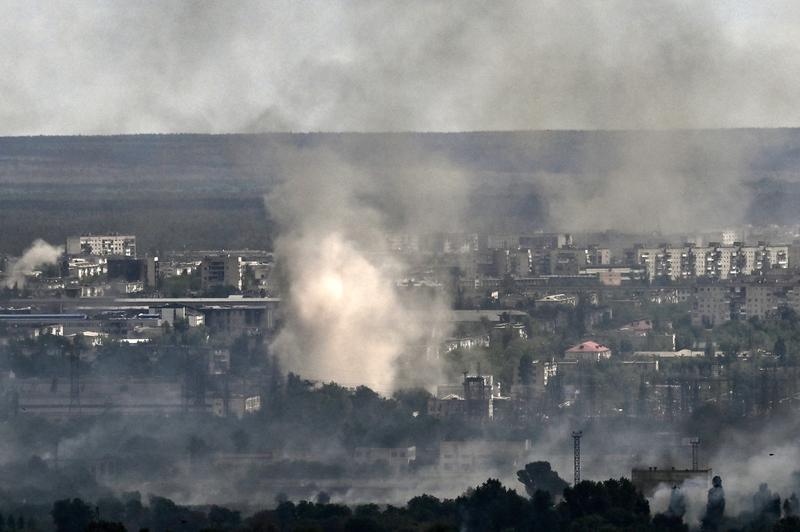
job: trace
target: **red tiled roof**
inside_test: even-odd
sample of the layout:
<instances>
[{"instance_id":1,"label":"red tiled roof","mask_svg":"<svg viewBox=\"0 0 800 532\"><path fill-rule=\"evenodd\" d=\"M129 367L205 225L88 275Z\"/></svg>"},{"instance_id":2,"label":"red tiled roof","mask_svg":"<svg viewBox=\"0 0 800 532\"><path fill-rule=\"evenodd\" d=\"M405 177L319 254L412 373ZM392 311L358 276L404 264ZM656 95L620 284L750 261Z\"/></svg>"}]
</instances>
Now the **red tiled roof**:
<instances>
[{"instance_id":1,"label":"red tiled roof","mask_svg":"<svg viewBox=\"0 0 800 532\"><path fill-rule=\"evenodd\" d=\"M593 341L586 341L579 344L568 349L567 352L600 352L609 351L609 348L598 343Z\"/></svg>"}]
</instances>

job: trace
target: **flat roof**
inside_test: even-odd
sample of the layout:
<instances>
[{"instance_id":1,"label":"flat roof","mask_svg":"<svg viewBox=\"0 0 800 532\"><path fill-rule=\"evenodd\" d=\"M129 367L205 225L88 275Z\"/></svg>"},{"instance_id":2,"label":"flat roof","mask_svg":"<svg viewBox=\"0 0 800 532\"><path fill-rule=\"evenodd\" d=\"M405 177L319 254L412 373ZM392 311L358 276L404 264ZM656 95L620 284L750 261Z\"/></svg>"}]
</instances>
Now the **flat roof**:
<instances>
[{"instance_id":1,"label":"flat roof","mask_svg":"<svg viewBox=\"0 0 800 532\"><path fill-rule=\"evenodd\" d=\"M65 320L74 321L78 320L80 321L87 320L88 316L84 314L60 314L57 313L53 314L0 314L0 321L41 321L46 320L67 321Z\"/></svg>"},{"instance_id":2,"label":"flat roof","mask_svg":"<svg viewBox=\"0 0 800 532\"><path fill-rule=\"evenodd\" d=\"M503 314L507 314L510 316L527 316L528 314L522 311L509 309L507 310L453 310L449 311L449 321L463 322L472 321L480 321L482 317L490 321L500 321L500 316Z\"/></svg>"},{"instance_id":3,"label":"flat roof","mask_svg":"<svg viewBox=\"0 0 800 532\"><path fill-rule=\"evenodd\" d=\"M113 300L115 304L126 305L157 305L170 304L201 305L205 304L216 305L233 304L244 305L264 303L279 303L282 298L260 297L232 297L222 298L200 297L195 298L188 297L184 298L118 298Z\"/></svg>"}]
</instances>

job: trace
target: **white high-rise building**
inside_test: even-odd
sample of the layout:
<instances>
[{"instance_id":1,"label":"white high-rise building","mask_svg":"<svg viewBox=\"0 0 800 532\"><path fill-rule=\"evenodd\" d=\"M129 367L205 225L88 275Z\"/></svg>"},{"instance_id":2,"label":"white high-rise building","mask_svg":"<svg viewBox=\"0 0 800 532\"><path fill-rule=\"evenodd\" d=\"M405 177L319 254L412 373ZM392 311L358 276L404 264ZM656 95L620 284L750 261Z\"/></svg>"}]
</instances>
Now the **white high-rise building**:
<instances>
[{"instance_id":1,"label":"white high-rise building","mask_svg":"<svg viewBox=\"0 0 800 532\"><path fill-rule=\"evenodd\" d=\"M94 235L90 234L80 236L68 237L66 244L66 251L68 255L79 255L84 254L100 256L115 256L136 257L136 237L132 235L122 235L116 234Z\"/></svg>"}]
</instances>

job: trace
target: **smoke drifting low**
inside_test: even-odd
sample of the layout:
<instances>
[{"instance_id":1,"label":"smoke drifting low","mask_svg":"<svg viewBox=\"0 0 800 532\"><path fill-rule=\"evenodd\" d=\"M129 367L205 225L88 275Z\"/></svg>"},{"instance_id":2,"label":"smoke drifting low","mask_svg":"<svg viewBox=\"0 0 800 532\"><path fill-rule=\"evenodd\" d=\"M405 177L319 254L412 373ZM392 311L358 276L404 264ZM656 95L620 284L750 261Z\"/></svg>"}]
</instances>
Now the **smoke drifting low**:
<instances>
[{"instance_id":1,"label":"smoke drifting low","mask_svg":"<svg viewBox=\"0 0 800 532\"><path fill-rule=\"evenodd\" d=\"M795 2L646 2L627 0L575 2L568 6L552 1L491 3L447 0L400 2L237 2L233 3L81 2L59 3L9 2L0 7L0 29L7 37L0 61L14 75L0 83L4 97L0 105L2 134L276 131L328 131L756 127L796 125L800 117L795 101L799 71L797 30L800 13Z\"/></svg>"},{"instance_id":2,"label":"smoke drifting low","mask_svg":"<svg viewBox=\"0 0 800 532\"><path fill-rule=\"evenodd\" d=\"M25 284L25 277L31 273L37 268L46 265L56 264L59 258L64 252L63 246L53 246L41 239L37 239L19 258L11 262L6 276L5 283L6 288L23 287Z\"/></svg>"}]
</instances>

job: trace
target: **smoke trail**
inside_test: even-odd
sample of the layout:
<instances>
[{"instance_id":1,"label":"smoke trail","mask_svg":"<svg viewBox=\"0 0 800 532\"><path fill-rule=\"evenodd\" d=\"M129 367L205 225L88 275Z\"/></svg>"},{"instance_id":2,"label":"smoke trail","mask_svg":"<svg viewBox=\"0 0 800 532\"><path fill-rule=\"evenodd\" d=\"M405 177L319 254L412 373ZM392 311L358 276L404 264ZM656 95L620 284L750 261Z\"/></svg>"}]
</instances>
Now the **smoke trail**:
<instances>
[{"instance_id":1,"label":"smoke trail","mask_svg":"<svg viewBox=\"0 0 800 532\"><path fill-rule=\"evenodd\" d=\"M5 281L6 288L21 287L25 286L25 277L31 273L38 267L44 265L55 264L64 251L63 246L53 246L41 239L37 239L33 243L19 258L11 262Z\"/></svg>"}]
</instances>

